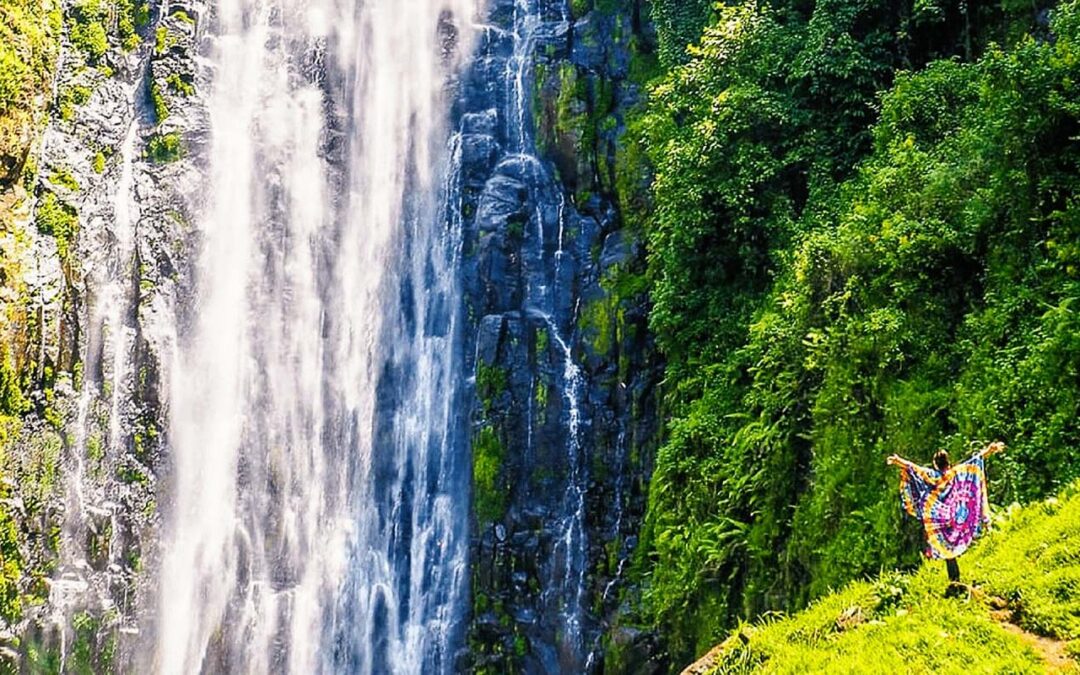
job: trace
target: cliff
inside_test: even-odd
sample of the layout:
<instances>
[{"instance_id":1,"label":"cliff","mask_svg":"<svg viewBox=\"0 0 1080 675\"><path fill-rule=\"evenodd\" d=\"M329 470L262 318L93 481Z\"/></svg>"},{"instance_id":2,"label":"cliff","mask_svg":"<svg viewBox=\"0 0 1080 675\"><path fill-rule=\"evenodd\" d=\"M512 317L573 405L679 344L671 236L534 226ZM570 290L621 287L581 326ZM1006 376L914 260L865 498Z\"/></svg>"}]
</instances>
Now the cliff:
<instances>
[{"instance_id":1,"label":"cliff","mask_svg":"<svg viewBox=\"0 0 1080 675\"><path fill-rule=\"evenodd\" d=\"M647 327L648 308L641 234L621 217L618 207L615 165L627 111L639 100L640 83L634 71L652 48L645 3L537 3L493 2L477 62L463 89L461 130L466 312L475 338L468 362L476 393L472 423L474 532L472 550L472 616L469 663L478 672L596 672L603 668L605 645L624 598L660 425L657 410L660 362Z\"/></svg>"}]
</instances>

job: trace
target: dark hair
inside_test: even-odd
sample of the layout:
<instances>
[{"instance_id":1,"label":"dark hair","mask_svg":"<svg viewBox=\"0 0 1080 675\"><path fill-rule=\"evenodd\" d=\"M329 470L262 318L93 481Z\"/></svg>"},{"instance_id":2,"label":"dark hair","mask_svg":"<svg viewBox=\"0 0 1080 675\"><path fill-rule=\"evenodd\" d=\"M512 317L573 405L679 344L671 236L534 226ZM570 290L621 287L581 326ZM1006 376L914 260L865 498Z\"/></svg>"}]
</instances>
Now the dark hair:
<instances>
[{"instance_id":1,"label":"dark hair","mask_svg":"<svg viewBox=\"0 0 1080 675\"><path fill-rule=\"evenodd\" d=\"M949 456L946 450L940 449L935 454L933 458L933 463L938 470L942 472L946 471L950 466L950 461Z\"/></svg>"}]
</instances>

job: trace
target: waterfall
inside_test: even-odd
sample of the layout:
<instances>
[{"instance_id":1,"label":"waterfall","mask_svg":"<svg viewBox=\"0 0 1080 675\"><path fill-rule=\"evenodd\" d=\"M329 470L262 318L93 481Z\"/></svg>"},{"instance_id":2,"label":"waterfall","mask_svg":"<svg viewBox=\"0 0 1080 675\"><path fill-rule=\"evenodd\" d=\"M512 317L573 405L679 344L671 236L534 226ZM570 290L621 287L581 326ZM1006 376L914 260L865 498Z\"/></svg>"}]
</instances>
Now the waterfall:
<instances>
[{"instance_id":1,"label":"waterfall","mask_svg":"<svg viewBox=\"0 0 1080 675\"><path fill-rule=\"evenodd\" d=\"M569 21L568 3L558 0L514 0L513 27L513 47L505 72L507 130L511 155L507 161L523 163L536 198L532 217L536 222L537 243L523 253L527 280L527 303L531 312L542 317L562 363L560 387L565 410L563 423L567 473L564 497L558 507L555 528L558 533L552 552L555 561L545 582L546 605L557 615L560 632L561 667L590 670L594 659L594 653L586 654L584 633L587 560L586 500L588 477L582 440L584 379L574 355L573 315L577 308L560 308L555 305L565 285L574 282L563 275L563 265L570 253L565 249L567 205L563 188L540 158L528 122L532 96L530 76L539 39L548 37ZM545 228L542 203L555 204L556 228ZM553 230L557 239L552 252L546 233ZM528 413L531 426L532 409Z\"/></svg>"},{"instance_id":2,"label":"waterfall","mask_svg":"<svg viewBox=\"0 0 1080 675\"><path fill-rule=\"evenodd\" d=\"M87 594L92 588L98 595L95 604L109 609L115 602L102 591L123 577L118 543L123 527L119 517L124 489L106 478L124 450L122 402L129 398L131 373L132 288L135 254L135 228L138 207L133 196L133 168L138 130L137 120L130 120L119 148L119 173L111 201L111 218L99 213L94 217L110 225L96 230L103 238L93 244L94 255L85 261L86 284L89 289L86 313L87 336L81 356L81 372L72 439L72 451L67 455L68 469L65 479L66 501L59 573L50 586L51 621L59 628L61 670L66 656L74 612L87 606ZM134 91L129 87L122 92L127 101L133 101ZM108 435L102 434L103 419L107 419Z\"/></svg>"},{"instance_id":3,"label":"waterfall","mask_svg":"<svg viewBox=\"0 0 1080 675\"><path fill-rule=\"evenodd\" d=\"M468 467L458 411L460 332L457 268L461 237L453 167L458 143L449 133L449 92L456 72L470 55L476 0L220 0L209 25L207 189L196 220L201 240L194 325L177 325L168 383L170 463L167 481L153 668L159 672L342 672L375 673L445 672L452 669L467 580Z\"/></svg>"}]
</instances>

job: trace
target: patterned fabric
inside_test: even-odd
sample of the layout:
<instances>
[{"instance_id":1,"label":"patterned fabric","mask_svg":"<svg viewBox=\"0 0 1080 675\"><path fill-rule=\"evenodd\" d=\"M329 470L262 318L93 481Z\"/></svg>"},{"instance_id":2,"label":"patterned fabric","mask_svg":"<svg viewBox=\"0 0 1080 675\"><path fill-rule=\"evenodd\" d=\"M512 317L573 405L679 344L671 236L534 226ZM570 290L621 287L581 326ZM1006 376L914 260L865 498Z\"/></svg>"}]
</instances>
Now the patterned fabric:
<instances>
[{"instance_id":1,"label":"patterned fabric","mask_svg":"<svg viewBox=\"0 0 1080 675\"><path fill-rule=\"evenodd\" d=\"M926 556L935 559L952 559L963 553L981 532L985 523L989 522L989 509L987 497L984 459L981 454L976 454L968 460L951 467L943 474L934 469L907 463L901 467L900 490L905 511L923 522L927 542Z\"/></svg>"}]
</instances>

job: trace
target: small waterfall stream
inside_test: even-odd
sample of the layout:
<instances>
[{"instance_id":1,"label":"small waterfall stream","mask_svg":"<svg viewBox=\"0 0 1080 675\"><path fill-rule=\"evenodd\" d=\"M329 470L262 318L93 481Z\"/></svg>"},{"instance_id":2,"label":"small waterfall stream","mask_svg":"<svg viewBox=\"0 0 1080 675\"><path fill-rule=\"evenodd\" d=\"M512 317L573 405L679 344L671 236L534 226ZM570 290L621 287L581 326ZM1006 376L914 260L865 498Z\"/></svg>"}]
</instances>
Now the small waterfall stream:
<instances>
[{"instance_id":1,"label":"small waterfall stream","mask_svg":"<svg viewBox=\"0 0 1080 675\"><path fill-rule=\"evenodd\" d=\"M564 493L556 505L554 530L557 534L551 553L553 560L542 583L543 593L542 603L551 615L557 616L559 667L573 671L588 669L591 658L587 651L583 625L586 613L588 538L586 527L586 496L588 488L588 469L583 441L585 382L574 347L577 307L559 304L576 297L575 281L566 264L572 255L567 246L566 221L570 214L564 189L540 155L532 127L533 73L538 45L552 43L552 37L569 25L569 5L563 0L514 0L511 31L512 49L506 61L503 86L506 93L503 115L507 139L506 153L497 168L517 177L527 185L533 203L529 217L536 239L522 247L525 311L545 325L560 366L556 383L563 402L562 429L565 473ZM525 412L530 444L535 411L530 398Z\"/></svg>"},{"instance_id":2,"label":"small waterfall stream","mask_svg":"<svg viewBox=\"0 0 1080 675\"><path fill-rule=\"evenodd\" d=\"M75 611L85 608L85 593L90 589L109 589L110 579L123 573L120 557L122 487L106 479L118 456L124 454L125 428L121 405L130 397L130 356L134 298L133 287L135 227L138 207L132 189L139 121L132 118L119 148L119 171L111 201L110 226L100 229L105 239L94 247L97 255L86 263L85 271L88 290L87 327L75 419L65 481L67 494L63 538L60 548L60 575L51 585L50 600L61 635L61 663L66 659L66 646ZM106 610L113 609L113 599L102 593L94 604ZM134 110L134 86L128 86L123 93Z\"/></svg>"}]
</instances>

